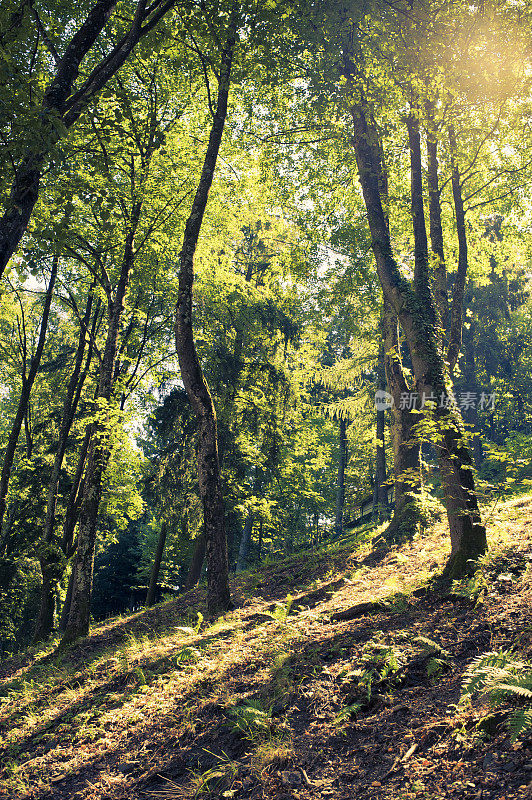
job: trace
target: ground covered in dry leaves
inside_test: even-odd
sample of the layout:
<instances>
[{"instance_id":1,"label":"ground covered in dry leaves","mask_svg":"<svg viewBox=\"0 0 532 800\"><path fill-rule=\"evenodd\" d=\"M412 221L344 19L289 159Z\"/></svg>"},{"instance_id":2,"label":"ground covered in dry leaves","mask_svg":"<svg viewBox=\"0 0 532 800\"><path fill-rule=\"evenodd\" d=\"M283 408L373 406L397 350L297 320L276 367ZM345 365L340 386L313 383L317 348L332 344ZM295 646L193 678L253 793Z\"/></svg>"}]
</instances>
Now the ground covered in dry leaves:
<instances>
[{"instance_id":1,"label":"ground covered in dry leaves","mask_svg":"<svg viewBox=\"0 0 532 800\"><path fill-rule=\"evenodd\" d=\"M234 588L236 610L210 624L196 617L205 599L201 589L148 611L100 625L89 638L62 654L50 646L0 664L0 761L2 765L0 797L25 799L128 800L151 798L348 799L469 798L507 800L532 798L532 735L512 744L505 723L506 709L491 713L484 704L459 703L464 670L478 654L501 648L515 648L521 657L532 658L532 543L530 537L531 495L487 510L491 553L478 578L483 589L476 604L465 586L451 597L424 593L422 587L446 560L447 539L443 522L410 543L391 550L371 541L375 533L351 538L239 577ZM334 615L355 606L355 619L335 621Z\"/></svg>"}]
</instances>

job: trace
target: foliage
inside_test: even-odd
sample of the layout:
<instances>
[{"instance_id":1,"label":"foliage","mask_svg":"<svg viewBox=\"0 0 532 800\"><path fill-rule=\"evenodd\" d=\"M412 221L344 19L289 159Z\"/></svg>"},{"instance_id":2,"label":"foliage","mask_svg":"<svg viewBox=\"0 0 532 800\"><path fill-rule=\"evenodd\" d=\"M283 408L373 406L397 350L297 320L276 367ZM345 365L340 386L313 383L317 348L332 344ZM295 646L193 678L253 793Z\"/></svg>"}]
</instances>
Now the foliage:
<instances>
[{"instance_id":1,"label":"foliage","mask_svg":"<svg viewBox=\"0 0 532 800\"><path fill-rule=\"evenodd\" d=\"M233 730L237 731L250 741L255 743L261 739L269 738L272 725L271 714L264 710L258 701L250 701L244 705L231 708L228 712L231 718L231 726Z\"/></svg>"},{"instance_id":2,"label":"foliage","mask_svg":"<svg viewBox=\"0 0 532 800\"><path fill-rule=\"evenodd\" d=\"M505 707L510 703L517 703L521 706L511 712L508 723L513 741L526 734L532 729L532 666L527 662L519 660L511 650L502 650L484 654L475 659L468 667L462 686L462 699L478 696L485 698L493 709Z\"/></svg>"}]
</instances>

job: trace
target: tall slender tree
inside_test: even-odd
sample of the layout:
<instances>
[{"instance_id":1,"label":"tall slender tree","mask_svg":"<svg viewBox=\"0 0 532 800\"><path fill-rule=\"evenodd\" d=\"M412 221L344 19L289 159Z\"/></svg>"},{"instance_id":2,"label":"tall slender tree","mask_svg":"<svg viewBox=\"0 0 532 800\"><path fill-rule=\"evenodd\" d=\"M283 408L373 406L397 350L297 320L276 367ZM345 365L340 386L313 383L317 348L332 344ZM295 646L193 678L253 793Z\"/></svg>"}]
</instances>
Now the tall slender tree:
<instances>
[{"instance_id":1,"label":"tall slender tree","mask_svg":"<svg viewBox=\"0 0 532 800\"><path fill-rule=\"evenodd\" d=\"M213 179L227 115L232 65L236 46L239 21L239 8L235 1L232 6L225 38L221 50L218 77L218 94L209 139L202 170L190 214L187 220L179 264L179 286L175 328L176 344L182 380L198 420L198 474L200 494L203 506L206 550L208 565L208 610L213 614L221 610L227 610L231 604L228 574L227 539L226 535L218 447L216 414L212 397L201 367L194 340L192 307L194 272L194 258L209 194Z\"/></svg>"}]
</instances>

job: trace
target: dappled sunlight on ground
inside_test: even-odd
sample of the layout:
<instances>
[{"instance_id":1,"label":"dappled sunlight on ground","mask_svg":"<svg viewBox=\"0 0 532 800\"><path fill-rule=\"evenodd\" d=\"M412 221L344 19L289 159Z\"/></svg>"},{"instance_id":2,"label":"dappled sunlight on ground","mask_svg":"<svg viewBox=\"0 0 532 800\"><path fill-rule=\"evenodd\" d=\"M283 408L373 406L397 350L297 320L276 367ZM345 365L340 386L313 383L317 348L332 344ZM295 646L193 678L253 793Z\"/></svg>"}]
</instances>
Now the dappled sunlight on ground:
<instances>
[{"instance_id":1,"label":"dappled sunlight on ground","mask_svg":"<svg viewBox=\"0 0 532 800\"><path fill-rule=\"evenodd\" d=\"M397 548L372 547L370 533L296 556L239 577L233 589L238 608L211 624L198 620L195 611L203 609L203 589L155 608L97 626L92 635L64 653L44 648L4 663L0 683L3 778L0 796L23 798L113 798L222 796L239 798L320 797L349 798L467 797L467 783L480 787L475 755L457 767L456 746L469 753L468 726L476 711L456 708L462 672L474 655L510 641L525 643L520 633L532 624L530 608L529 530L532 519L532 499L528 497L494 505L488 511L491 554L485 568L491 575L482 604L410 594L443 567L449 547L444 522ZM373 650L396 662L401 681L391 681L359 711L350 676ZM417 636L434 638L444 653L436 681L429 679ZM385 599L387 604L348 622L331 622L331 614L355 605ZM412 745L410 779L400 760ZM525 797L515 780L504 797ZM502 733L499 751L513 753ZM484 797L500 797L486 784ZM456 773L456 793L449 775ZM287 778L290 769L301 777Z\"/></svg>"}]
</instances>

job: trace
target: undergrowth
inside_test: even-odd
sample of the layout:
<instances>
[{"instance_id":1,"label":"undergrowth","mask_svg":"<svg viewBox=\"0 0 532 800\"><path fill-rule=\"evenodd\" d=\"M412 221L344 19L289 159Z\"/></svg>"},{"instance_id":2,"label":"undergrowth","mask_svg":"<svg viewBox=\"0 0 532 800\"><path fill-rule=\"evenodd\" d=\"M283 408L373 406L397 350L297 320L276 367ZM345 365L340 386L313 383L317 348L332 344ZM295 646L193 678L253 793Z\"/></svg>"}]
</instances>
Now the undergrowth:
<instances>
[{"instance_id":1,"label":"undergrowth","mask_svg":"<svg viewBox=\"0 0 532 800\"><path fill-rule=\"evenodd\" d=\"M476 696L486 700L491 709L498 709L510 703L517 704L517 708L510 712L508 724L513 742L532 731L532 665L517 658L515 653L510 650L501 650L481 655L472 662L466 671L462 687L462 699L470 699Z\"/></svg>"}]
</instances>

